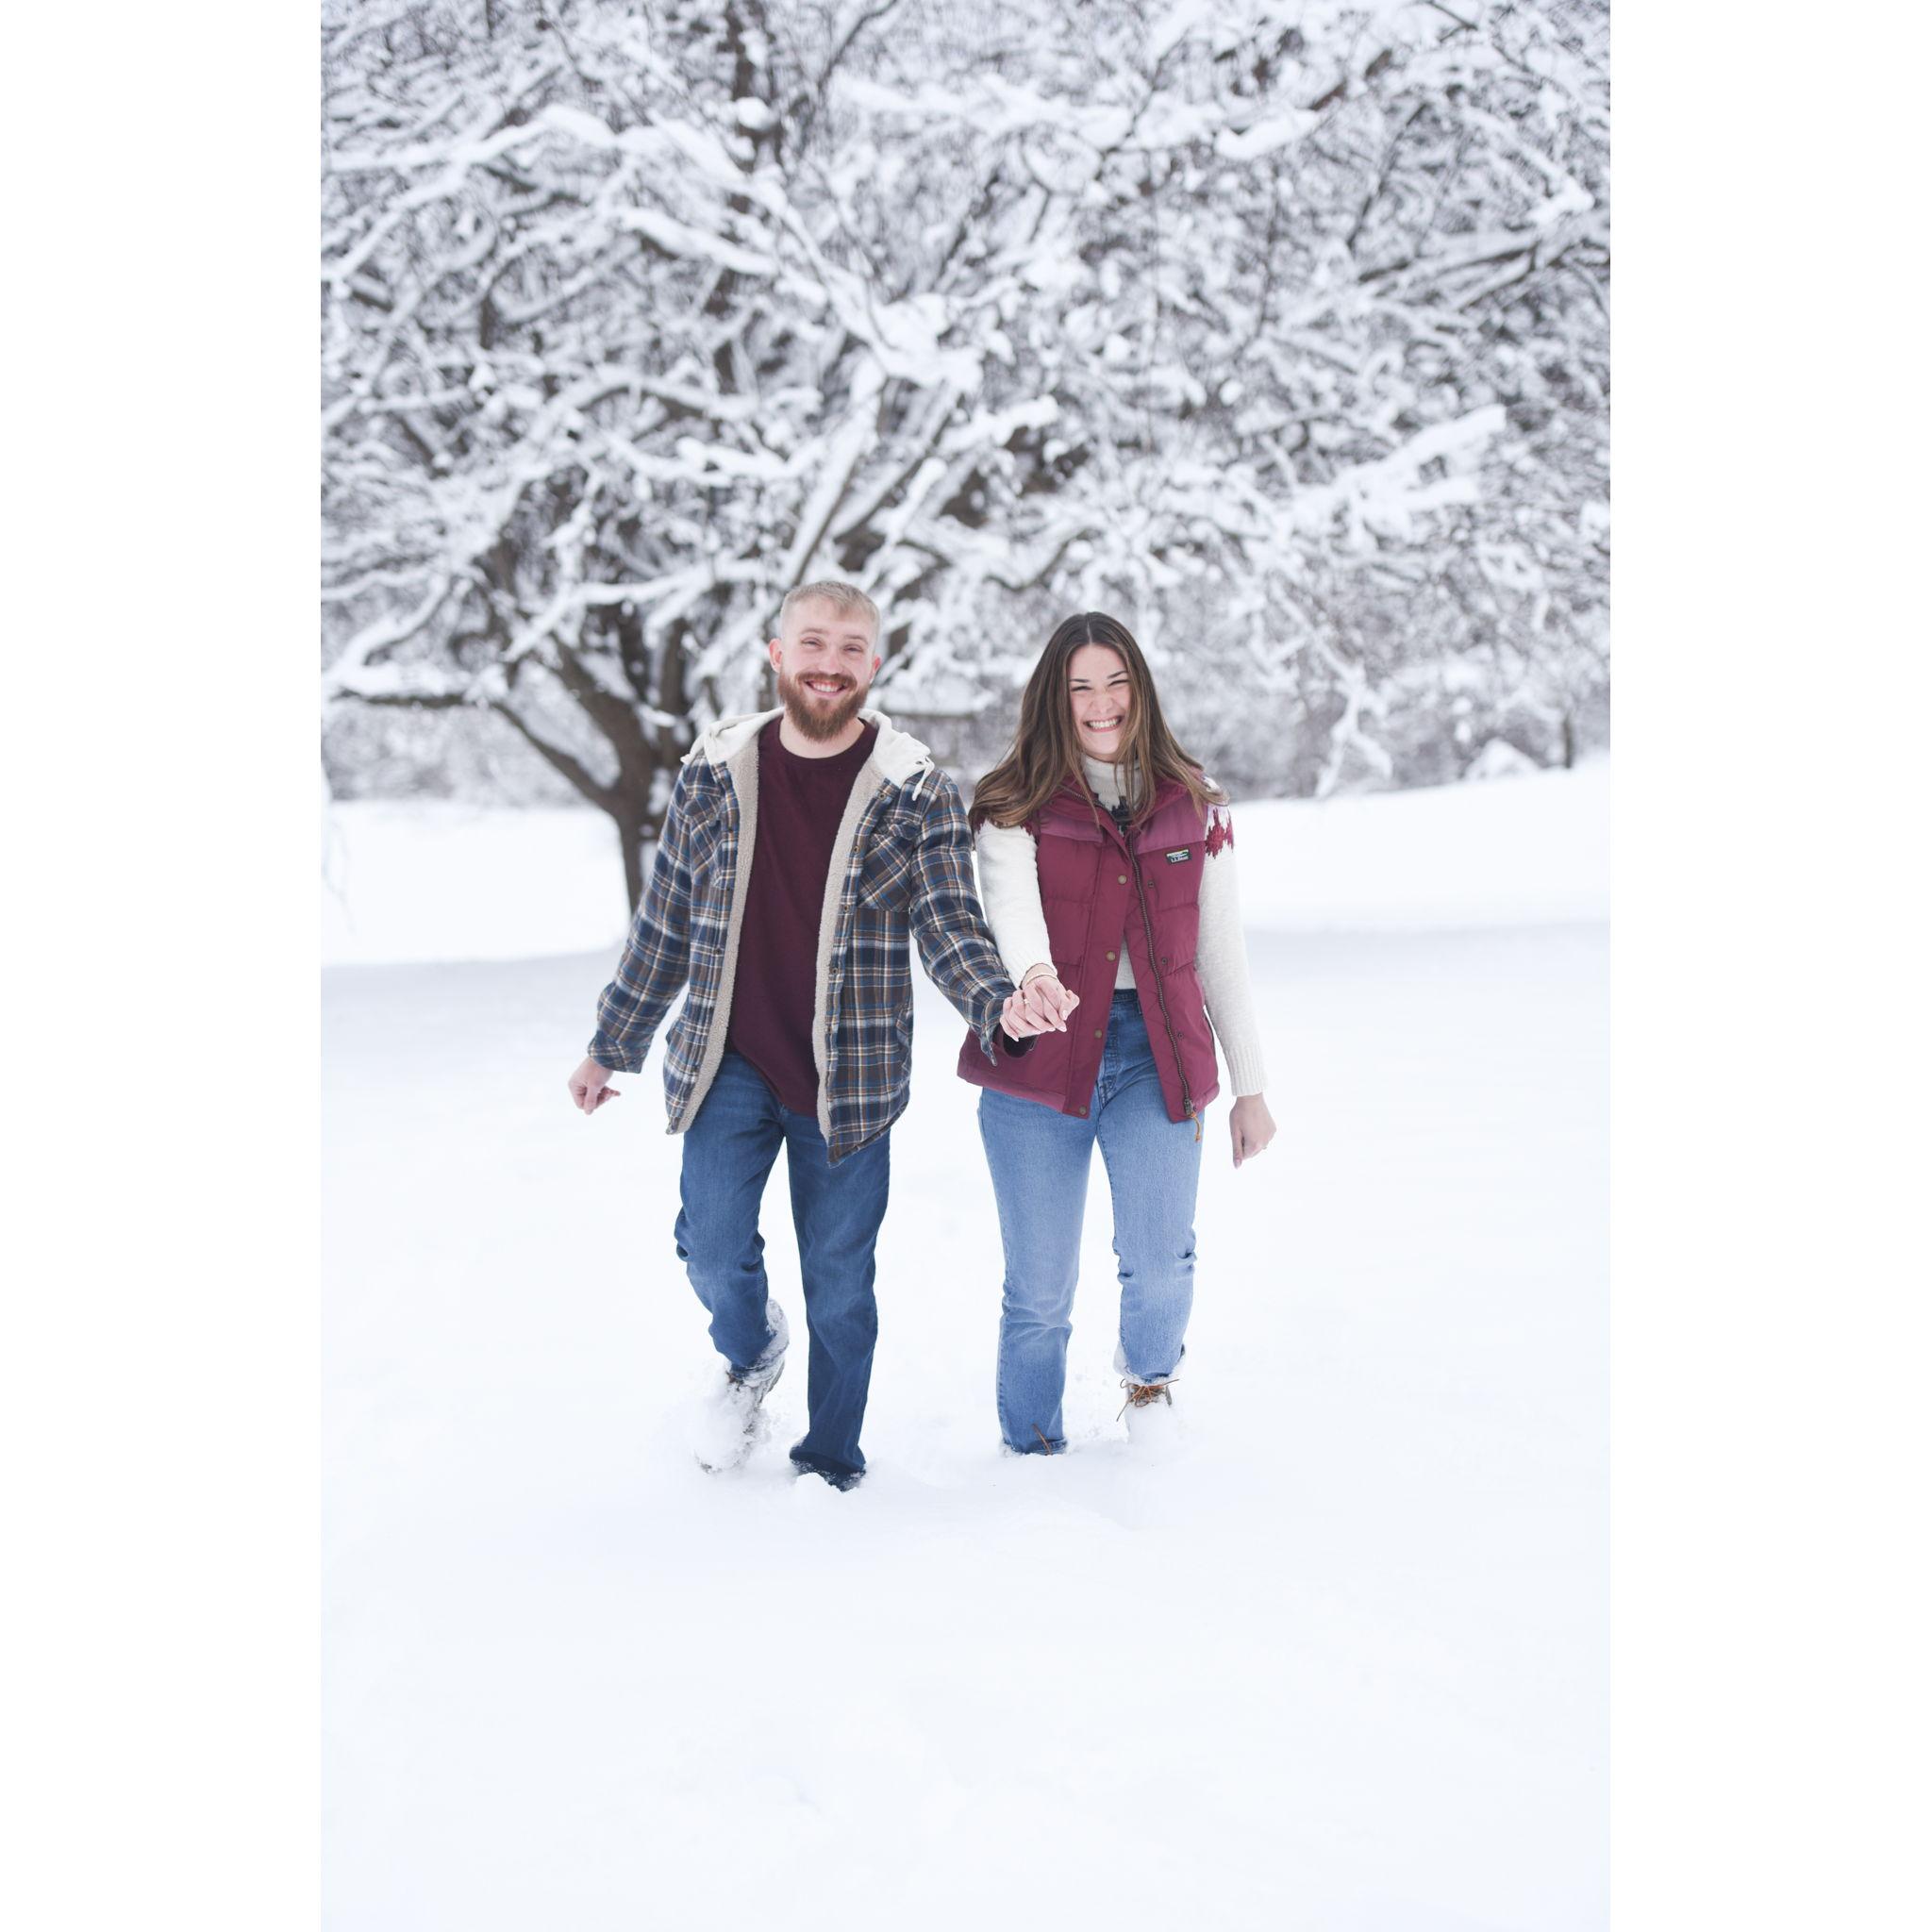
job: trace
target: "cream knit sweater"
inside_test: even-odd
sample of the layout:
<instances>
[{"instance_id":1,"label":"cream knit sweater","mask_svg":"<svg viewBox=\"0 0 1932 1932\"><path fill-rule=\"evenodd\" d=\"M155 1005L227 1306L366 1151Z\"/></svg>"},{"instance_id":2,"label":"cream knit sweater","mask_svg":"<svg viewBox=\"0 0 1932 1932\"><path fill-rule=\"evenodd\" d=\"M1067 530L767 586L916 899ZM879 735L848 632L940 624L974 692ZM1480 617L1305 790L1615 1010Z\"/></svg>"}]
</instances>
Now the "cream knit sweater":
<instances>
[{"instance_id":1,"label":"cream knit sweater","mask_svg":"<svg viewBox=\"0 0 1932 1932\"><path fill-rule=\"evenodd\" d=\"M1232 1091L1237 1097L1263 1092L1263 1066L1241 921L1234 848L1230 841L1204 858L1196 965L1209 1020L1225 1059ZM1040 891L1034 837L1024 826L999 828L988 822L975 836L982 907L1008 971L1017 984L1033 965L1053 962ZM1114 764L1086 757L1082 766L1103 808L1117 804L1123 794ZM1121 948L1115 988L1131 989L1136 980L1124 947Z\"/></svg>"}]
</instances>

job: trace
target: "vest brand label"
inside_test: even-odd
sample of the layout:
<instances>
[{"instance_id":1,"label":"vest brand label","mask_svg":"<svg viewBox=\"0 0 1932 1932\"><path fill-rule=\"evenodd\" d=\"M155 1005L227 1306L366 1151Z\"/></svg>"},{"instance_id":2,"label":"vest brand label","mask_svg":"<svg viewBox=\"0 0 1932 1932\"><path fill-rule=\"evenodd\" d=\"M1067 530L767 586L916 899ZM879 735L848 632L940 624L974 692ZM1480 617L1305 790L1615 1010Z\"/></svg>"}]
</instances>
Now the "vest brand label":
<instances>
[{"instance_id":1,"label":"vest brand label","mask_svg":"<svg viewBox=\"0 0 1932 1932\"><path fill-rule=\"evenodd\" d=\"M1191 855L1191 847L1184 847L1167 852L1165 857L1168 863L1174 864L1189 862Z\"/></svg>"}]
</instances>

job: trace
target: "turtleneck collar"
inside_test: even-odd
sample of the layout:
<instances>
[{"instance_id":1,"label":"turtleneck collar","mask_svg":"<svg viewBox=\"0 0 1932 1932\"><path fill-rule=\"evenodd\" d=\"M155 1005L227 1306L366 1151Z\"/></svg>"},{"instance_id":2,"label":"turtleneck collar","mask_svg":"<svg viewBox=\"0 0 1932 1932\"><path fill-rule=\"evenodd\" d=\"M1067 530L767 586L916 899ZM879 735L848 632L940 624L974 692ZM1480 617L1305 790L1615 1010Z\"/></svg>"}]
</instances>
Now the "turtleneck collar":
<instances>
[{"instance_id":1,"label":"turtleneck collar","mask_svg":"<svg viewBox=\"0 0 1932 1932\"><path fill-rule=\"evenodd\" d=\"M1083 754L1082 762L1084 773L1101 805L1109 808L1120 803L1125 794L1121 779L1121 767L1114 761L1104 760Z\"/></svg>"}]
</instances>

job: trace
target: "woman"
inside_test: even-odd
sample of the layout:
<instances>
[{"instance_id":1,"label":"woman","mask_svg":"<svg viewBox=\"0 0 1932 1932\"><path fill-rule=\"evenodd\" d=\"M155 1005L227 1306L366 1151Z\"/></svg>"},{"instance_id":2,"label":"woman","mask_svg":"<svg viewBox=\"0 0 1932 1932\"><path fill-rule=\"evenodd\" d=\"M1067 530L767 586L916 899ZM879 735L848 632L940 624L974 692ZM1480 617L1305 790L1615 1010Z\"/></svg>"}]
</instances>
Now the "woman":
<instances>
[{"instance_id":1,"label":"woman","mask_svg":"<svg viewBox=\"0 0 1932 1932\"><path fill-rule=\"evenodd\" d=\"M1061 1404L1088 1176L1097 1141L1112 1194L1122 1302L1115 1366L1123 1375L1130 1430L1140 1434L1171 1409L1192 1296L1193 1228L1204 1109L1219 1091L1213 1039L1218 1037L1236 1096L1229 1121L1236 1167L1273 1140L1239 913L1227 801L1172 737L1138 643L1117 620L1091 611L1064 621L1053 634L1025 688L1014 746L976 787L972 808L983 908L1008 968L1025 993L1033 1049L993 1066L970 1040L958 1071L981 1089L980 1127L997 1198L1006 1263L996 1393L1004 1443L1017 1454L1063 1451Z\"/></svg>"}]
</instances>

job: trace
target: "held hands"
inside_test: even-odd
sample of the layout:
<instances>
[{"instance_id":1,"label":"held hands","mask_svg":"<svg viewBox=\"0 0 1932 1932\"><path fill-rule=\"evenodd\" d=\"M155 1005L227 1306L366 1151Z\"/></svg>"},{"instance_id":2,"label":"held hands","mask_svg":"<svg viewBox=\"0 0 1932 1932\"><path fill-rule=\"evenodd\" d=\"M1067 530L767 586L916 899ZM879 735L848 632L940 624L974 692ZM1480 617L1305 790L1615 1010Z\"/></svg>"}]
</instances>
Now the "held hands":
<instances>
[{"instance_id":1,"label":"held hands","mask_svg":"<svg viewBox=\"0 0 1932 1932\"><path fill-rule=\"evenodd\" d=\"M569 1088L573 1102L586 1115L592 1114L603 1103L621 1097L621 1091L608 1085L609 1072L592 1058L587 1057L570 1077Z\"/></svg>"},{"instance_id":2,"label":"held hands","mask_svg":"<svg viewBox=\"0 0 1932 1932\"><path fill-rule=\"evenodd\" d=\"M1079 997L1061 985L1050 964L1042 964L1030 968L1020 988L1009 995L1003 1008L1002 1024L1010 1037L1019 1039L1050 1031L1066 1031L1066 1021L1079 1004Z\"/></svg>"},{"instance_id":3,"label":"held hands","mask_svg":"<svg viewBox=\"0 0 1932 1932\"><path fill-rule=\"evenodd\" d=\"M1265 1150L1274 1137L1275 1125L1262 1097L1257 1094L1238 1097L1231 1108L1229 1120L1234 1166L1238 1169L1245 1159Z\"/></svg>"}]
</instances>

